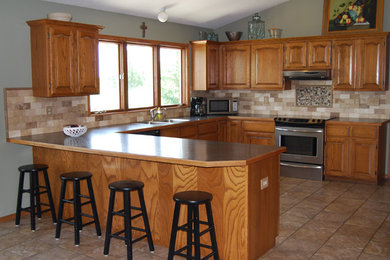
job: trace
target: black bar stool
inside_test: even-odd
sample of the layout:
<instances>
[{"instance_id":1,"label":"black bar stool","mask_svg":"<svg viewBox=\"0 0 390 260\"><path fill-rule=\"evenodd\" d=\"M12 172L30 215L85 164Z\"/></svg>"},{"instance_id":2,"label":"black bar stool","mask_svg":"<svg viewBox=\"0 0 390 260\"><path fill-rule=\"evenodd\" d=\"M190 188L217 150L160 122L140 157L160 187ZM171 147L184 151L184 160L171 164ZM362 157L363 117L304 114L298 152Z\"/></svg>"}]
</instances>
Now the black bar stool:
<instances>
[{"instance_id":1,"label":"black bar stool","mask_svg":"<svg viewBox=\"0 0 390 260\"><path fill-rule=\"evenodd\" d=\"M60 175L61 183L61 187L59 207L58 216L58 221L56 229L56 239L59 239L61 230L61 224L66 223L74 226L75 241L75 245L78 246L80 241L79 231L85 226L95 223L96 232L99 237L101 236L101 231L97 211L93 190L91 179L92 175L90 172L68 172ZM74 210L74 216L63 220L63 213L64 203L68 203L73 204ZM69 180L73 183L73 199L65 199L66 185ZM86 179L89 193L89 196L83 195L80 192L80 181ZM87 214L82 213L82 206L87 204L91 204L93 214L92 216ZM82 223L82 216L87 217L93 219L92 221L86 223ZM81 198L85 198L88 199L84 202L81 202Z\"/></svg>"},{"instance_id":2,"label":"black bar stool","mask_svg":"<svg viewBox=\"0 0 390 260\"><path fill-rule=\"evenodd\" d=\"M43 212L51 211L52 218L54 223L56 223L56 216L47 172L48 166L44 164L31 164L27 165L21 166L18 169L20 173L19 180L17 204L15 223L17 227L20 223L21 211L25 211L30 212L31 222L31 229L34 233L36 227L35 222L35 214L40 219ZM22 209L22 201L23 193L30 193L30 206ZM24 189L24 181L25 173L29 173L29 181L30 179L29 189ZM40 186L39 182L39 178L38 173L43 171L45 186ZM40 195L46 193L48 197L48 203L43 203L40 199ZM48 207L48 209L42 210L41 205Z\"/></svg>"},{"instance_id":3,"label":"black bar stool","mask_svg":"<svg viewBox=\"0 0 390 260\"><path fill-rule=\"evenodd\" d=\"M211 207L212 194L201 191L183 191L175 194L173 198L175 201L175 205L173 221L168 256L168 260L172 260L174 255L185 257L188 259L193 259L197 260L210 258L212 255L215 259L219 259L214 225ZM176 238L178 230L181 230L187 232L187 245L175 251ZM181 204L184 204L188 206L187 223L180 226L178 224ZM199 220L199 205L205 204L207 216L207 222ZM208 232L210 233L211 246L200 243L200 237ZM202 247L211 249L211 253L201 259L200 248ZM207 225L208 227L200 233L200 224ZM194 249L196 255L192 255ZM186 249L186 254L182 253Z\"/></svg>"},{"instance_id":4,"label":"black bar stool","mask_svg":"<svg viewBox=\"0 0 390 260\"><path fill-rule=\"evenodd\" d=\"M147 237L149 248L152 253L154 252L154 248L144 199L143 191L144 183L139 181L127 180L113 182L109 184L110 194L108 214L107 218L106 233L104 249L104 255L107 256L109 252L110 239L113 238L124 240L127 247L127 259L132 259L132 244L137 242ZM114 214L116 215L124 217L124 225L125 229L112 234L112 223ZM114 211L115 195L117 191L123 192L124 209L118 211ZM130 192L137 190L140 204L140 207L131 206L131 201ZM132 226L131 221L142 216L144 223L144 229ZM133 240L132 235L132 230L144 232L146 234ZM131 210L136 210L141 212L135 215L131 215ZM120 236L123 232L125 236Z\"/></svg>"}]
</instances>

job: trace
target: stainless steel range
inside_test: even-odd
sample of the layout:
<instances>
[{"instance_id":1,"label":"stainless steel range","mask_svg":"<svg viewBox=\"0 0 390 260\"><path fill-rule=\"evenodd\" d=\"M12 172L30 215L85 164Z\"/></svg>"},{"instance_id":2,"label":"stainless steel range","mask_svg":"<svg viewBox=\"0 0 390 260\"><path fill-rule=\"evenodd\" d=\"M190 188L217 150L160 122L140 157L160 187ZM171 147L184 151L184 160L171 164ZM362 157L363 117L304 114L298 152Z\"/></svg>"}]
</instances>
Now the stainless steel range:
<instances>
[{"instance_id":1,"label":"stainless steel range","mask_svg":"<svg viewBox=\"0 0 390 260\"><path fill-rule=\"evenodd\" d=\"M302 178L316 180L323 180L324 146L324 135L325 119L314 119L292 118L281 118L279 117L274 119L275 121L275 144L279 146L283 146L287 148L287 151L281 155L281 167L280 171L282 176Z\"/></svg>"}]
</instances>

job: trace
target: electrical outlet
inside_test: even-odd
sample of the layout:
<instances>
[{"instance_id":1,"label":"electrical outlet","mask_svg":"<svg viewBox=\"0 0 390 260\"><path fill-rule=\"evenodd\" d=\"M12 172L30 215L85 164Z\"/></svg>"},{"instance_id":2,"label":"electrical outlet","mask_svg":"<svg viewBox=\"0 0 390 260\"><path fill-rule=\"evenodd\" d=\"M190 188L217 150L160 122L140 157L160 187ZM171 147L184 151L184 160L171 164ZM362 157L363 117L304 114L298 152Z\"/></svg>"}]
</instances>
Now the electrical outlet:
<instances>
[{"instance_id":1,"label":"electrical outlet","mask_svg":"<svg viewBox=\"0 0 390 260\"><path fill-rule=\"evenodd\" d=\"M268 181L268 177L264 177L266 178L261 179L261 190L262 190L268 187L269 182Z\"/></svg>"},{"instance_id":2,"label":"electrical outlet","mask_svg":"<svg viewBox=\"0 0 390 260\"><path fill-rule=\"evenodd\" d=\"M46 106L46 114L48 115L52 115L52 107L48 106L47 108Z\"/></svg>"}]
</instances>

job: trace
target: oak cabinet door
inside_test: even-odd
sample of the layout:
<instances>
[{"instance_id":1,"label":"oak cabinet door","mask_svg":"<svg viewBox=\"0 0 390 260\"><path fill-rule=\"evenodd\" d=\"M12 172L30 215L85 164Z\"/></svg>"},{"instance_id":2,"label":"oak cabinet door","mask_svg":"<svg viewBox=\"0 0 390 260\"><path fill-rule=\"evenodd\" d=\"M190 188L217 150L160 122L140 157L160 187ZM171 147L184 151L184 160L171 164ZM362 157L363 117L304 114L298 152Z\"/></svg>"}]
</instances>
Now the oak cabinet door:
<instances>
[{"instance_id":1,"label":"oak cabinet door","mask_svg":"<svg viewBox=\"0 0 390 260\"><path fill-rule=\"evenodd\" d=\"M98 33L93 31L83 30L78 29L77 32L77 39L78 75L78 92L81 94L99 94L98 54Z\"/></svg>"},{"instance_id":2,"label":"oak cabinet door","mask_svg":"<svg viewBox=\"0 0 390 260\"><path fill-rule=\"evenodd\" d=\"M219 87L219 46L215 44L208 44L207 47L207 88L210 89L218 89Z\"/></svg>"},{"instance_id":3,"label":"oak cabinet door","mask_svg":"<svg viewBox=\"0 0 390 260\"><path fill-rule=\"evenodd\" d=\"M350 154L351 154L350 160L351 166L351 174L354 179L367 180L376 180L377 176L376 177L377 163L377 151L376 140L362 139L352 139L351 144Z\"/></svg>"},{"instance_id":4,"label":"oak cabinet door","mask_svg":"<svg viewBox=\"0 0 390 260\"><path fill-rule=\"evenodd\" d=\"M308 41L308 43L307 64L309 68L328 69L332 68L331 67L331 41Z\"/></svg>"},{"instance_id":5,"label":"oak cabinet door","mask_svg":"<svg viewBox=\"0 0 390 260\"><path fill-rule=\"evenodd\" d=\"M346 177L349 176L348 171L348 138L334 137L328 137L326 142L325 149L325 175Z\"/></svg>"},{"instance_id":6,"label":"oak cabinet door","mask_svg":"<svg viewBox=\"0 0 390 260\"><path fill-rule=\"evenodd\" d=\"M73 28L58 26L49 28L49 70L50 82L48 87L50 88L50 94L54 96L58 96L75 93L76 77L76 73L77 69L75 56L77 51L75 47L76 46L75 39L75 32Z\"/></svg>"},{"instance_id":7,"label":"oak cabinet door","mask_svg":"<svg viewBox=\"0 0 390 260\"><path fill-rule=\"evenodd\" d=\"M250 63L250 45L225 45L221 47L221 74L222 78L221 87L223 89L250 89L250 78L251 74Z\"/></svg>"},{"instance_id":8,"label":"oak cabinet door","mask_svg":"<svg viewBox=\"0 0 390 260\"><path fill-rule=\"evenodd\" d=\"M160 136L171 137L179 137L180 133L180 128L178 127L174 127L176 128L164 128L160 129Z\"/></svg>"},{"instance_id":9,"label":"oak cabinet door","mask_svg":"<svg viewBox=\"0 0 390 260\"><path fill-rule=\"evenodd\" d=\"M227 124L227 130L228 142L242 143L242 135L241 120L229 120Z\"/></svg>"},{"instance_id":10,"label":"oak cabinet door","mask_svg":"<svg viewBox=\"0 0 390 260\"><path fill-rule=\"evenodd\" d=\"M356 72L355 68L356 64L355 52L356 46L355 41L351 40L333 40L332 61L332 70L333 88L336 90L354 90L356 81L355 83Z\"/></svg>"},{"instance_id":11,"label":"oak cabinet door","mask_svg":"<svg viewBox=\"0 0 390 260\"><path fill-rule=\"evenodd\" d=\"M384 38L366 38L358 41L359 45L357 51L358 55L357 64L357 71L356 75L360 75L357 77L356 90L369 90L376 91L385 90L385 69L386 63L385 46L385 42Z\"/></svg>"},{"instance_id":12,"label":"oak cabinet door","mask_svg":"<svg viewBox=\"0 0 390 260\"><path fill-rule=\"evenodd\" d=\"M282 44L262 44L258 45L253 45L252 48L251 63L252 61L251 69L252 71L251 76L251 89L276 90L283 90L284 86L284 83L282 75L283 65L283 48Z\"/></svg>"},{"instance_id":13,"label":"oak cabinet door","mask_svg":"<svg viewBox=\"0 0 390 260\"><path fill-rule=\"evenodd\" d=\"M306 68L307 64L306 59L307 49L307 45L305 41L302 41L298 42L293 42L285 43L284 46L284 69L302 69Z\"/></svg>"}]
</instances>

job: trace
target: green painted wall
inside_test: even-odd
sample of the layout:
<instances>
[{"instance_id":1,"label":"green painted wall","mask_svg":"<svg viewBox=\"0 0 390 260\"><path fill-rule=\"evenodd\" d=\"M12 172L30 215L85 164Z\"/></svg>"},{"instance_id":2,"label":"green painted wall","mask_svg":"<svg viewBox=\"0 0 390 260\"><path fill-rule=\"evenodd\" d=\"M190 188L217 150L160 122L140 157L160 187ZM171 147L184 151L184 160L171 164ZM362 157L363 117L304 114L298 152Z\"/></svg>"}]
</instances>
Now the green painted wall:
<instances>
[{"instance_id":1,"label":"green painted wall","mask_svg":"<svg viewBox=\"0 0 390 260\"><path fill-rule=\"evenodd\" d=\"M268 32L268 28L279 28L283 29L282 37L316 36L321 35L322 33L323 0L290 0L290 1L264 11L260 12L261 20L265 21L266 35L267 39L269 37ZM253 18L250 16L217 29L216 31L219 35L220 41L228 41L224 31L242 31L243 33L241 40L248 40L248 22ZM390 13L390 1L386 0L384 2L384 8L383 31L390 31L390 16L386 15ZM252 12L255 13L256 9Z\"/></svg>"},{"instance_id":2,"label":"green painted wall","mask_svg":"<svg viewBox=\"0 0 390 260\"><path fill-rule=\"evenodd\" d=\"M91 9L63 5L36 0L1 0L0 7L0 109L0 217L15 213L17 192L18 175L17 168L18 166L32 162L32 153L30 147L7 143L5 132L4 97L3 88L31 87L30 42L29 28L25 21L45 18L48 12L68 12L73 14L73 21L83 23L96 24L106 26L100 33L111 35L128 36L130 37L141 38L141 31L139 27L144 20L148 28L146 32L146 39L179 42L187 43L191 40L196 40L198 36L198 32L206 29L197 27L183 25L171 23L161 23L156 20L147 19L143 18L93 10Z\"/></svg>"}]
</instances>

